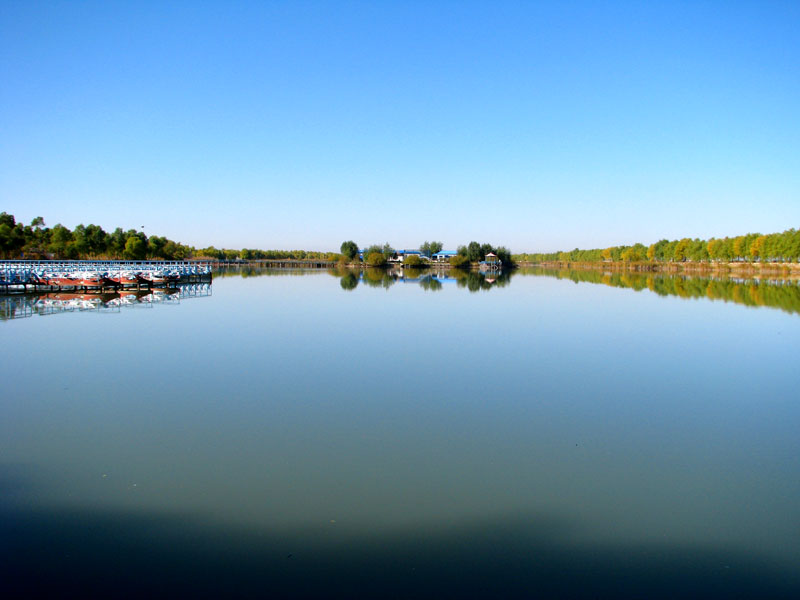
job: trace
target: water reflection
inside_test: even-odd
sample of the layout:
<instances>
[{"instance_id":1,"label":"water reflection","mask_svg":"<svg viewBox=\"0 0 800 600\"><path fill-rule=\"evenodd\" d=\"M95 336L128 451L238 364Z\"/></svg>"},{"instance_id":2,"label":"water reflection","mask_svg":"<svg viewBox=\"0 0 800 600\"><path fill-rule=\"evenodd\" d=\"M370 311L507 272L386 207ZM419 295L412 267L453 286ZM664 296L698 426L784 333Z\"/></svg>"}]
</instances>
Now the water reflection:
<instances>
[{"instance_id":1,"label":"water reflection","mask_svg":"<svg viewBox=\"0 0 800 600\"><path fill-rule=\"evenodd\" d=\"M176 311L124 312L111 328L91 325L103 317L36 319L6 325L9 340L0 349L0 587L8 597L134 595L325 597L330 596L639 598L800 597L797 509L799 505L797 373L791 357L800 350L800 320L772 311L719 310L719 305L671 301L517 272L514 285L488 294L476 293L491 282L460 273L360 271L294 273L274 270L257 279L223 278L213 298ZM357 291L345 295L339 284L344 280Z\"/></svg>"},{"instance_id":2,"label":"water reflection","mask_svg":"<svg viewBox=\"0 0 800 600\"><path fill-rule=\"evenodd\" d=\"M589 271L582 270L532 268L517 271L522 274L554 277L560 279L568 279L578 283L586 282L636 290L648 290L662 296L677 296L683 298L703 298L714 301L731 302L753 307L766 307L775 308L791 313L800 313L800 282L792 279L774 278L755 278L747 279L720 277L705 277L651 273Z\"/></svg>"},{"instance_id":3,"label":"water reflection","mask_svg":"<svg viewBox=\"0 0 800 600\"><path fill-rule=\"evenodd\" d=\"M4 589L15 597L108 596L131 598L143 595L202 598L251 597L324 598L328 597L481 598L796 598L799 589L796 572L745 550L718 545L658 543L633 544L575 540L573 535L579 524L560 515L545 514L489 516L467 522L449 522L430 529L355 536L336 535L334 527L276 532L241 528L192 515L147 511L54 509L41 510L0 508L0 525L6 533L0 568Z\"/></svg>"},{"instance_id":4,"label":"water reflection","mask_svg":"<svg viewBox=\"0 0 800 600\"><path fill-rule=\"evenodd\" d=\"M274 277L279 276L293 276L314 275L321 272L319 268L272 267L268 267L248 265L225 265L227 266L216 267L213 272L214 278L238 277L243 278L270 276Z\"/></svg>"},{"instance_id":5,"label":"water reflection","mask_svg":"<svg viewBox=\"0 0 800 600\"><path fill-rule=\"evenodd\" d=\"M7 320L72 312L117 312L122 308L151 308L157 304L178 304L181 300L200 297L207 297L211 295L211 283L191 283L168 288L124 289L115 292L77 293L64 291L0 296L0 320Z\"/></svg>"},{"instance_id":6,"label":"water reflection","mask_svg":"<svg viewBox=\"0 0 800 600\"><path fill-rule=\"evenodd\" d=\"M319 269L273 268L248 266L231 266L217 270L214 277L262 277L315 276L325 273L338 279L342 290L351 291L362 285L367 287L388 289L397 284L417 284L426 292L440 292L449 284L473 293L508 286L515 276L540 276L568 279L577 283L594 283L640 291L646 289L662 296L677 296L683 298L704 298L714 301L719 300L755 307L770 307L796 314L800 313L800 281L788 278L748 278L716 277L651 273L535 268L529 268L492 273L441 268L416 269L412 268L376 269L372 268L356 269L340 267L323 271ZM32 311L29 305L17 298L4 300L0 307L1 319L29 316ZM98 308L96 299L87 299L88 303L81 304L83 309ZM190 288L206 289L201 286L184 286ZM74 309L78 301L69 305ZM109 308L106 302L102 308Z\"/></svg>"},{"instance_id":7,"label":"water reflection","mask_svg":"<svg viewBox=\"0 0 800 600\"><path fill-rule=\"evenodd\" d=\"M369 287L387 289L398 283L407 284L416 284L426 291L437 292L443 290L445 285L454 283L459 288L474 292L507 286L511 279L511 272L504 272L486 273L456 269L430 269L401 268L388 270L367 268L361 270L343 268L328 270L328 273L340 279L340 285L343 290L352 291L361 283Z\"/></svg>"}]
</instances>

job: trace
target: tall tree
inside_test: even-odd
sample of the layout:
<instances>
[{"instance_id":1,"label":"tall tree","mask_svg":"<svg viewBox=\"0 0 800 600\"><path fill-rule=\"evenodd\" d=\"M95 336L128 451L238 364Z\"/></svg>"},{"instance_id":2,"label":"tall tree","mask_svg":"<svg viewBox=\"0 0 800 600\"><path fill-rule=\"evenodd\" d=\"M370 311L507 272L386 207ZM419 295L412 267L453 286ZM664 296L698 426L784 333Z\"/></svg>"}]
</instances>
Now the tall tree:
<instances>
[{"instance_id":1,"label":"tall tree","mask_svg":"<svg viewBox=\"0 0 800 600\"><path fill-rule=\"evenodd\" d=\"M351 261L355 258L358 253L359 249L357 245L351 239L342 243L340 248L341 254L347 257Z\"/></svg>"}]
</instances>

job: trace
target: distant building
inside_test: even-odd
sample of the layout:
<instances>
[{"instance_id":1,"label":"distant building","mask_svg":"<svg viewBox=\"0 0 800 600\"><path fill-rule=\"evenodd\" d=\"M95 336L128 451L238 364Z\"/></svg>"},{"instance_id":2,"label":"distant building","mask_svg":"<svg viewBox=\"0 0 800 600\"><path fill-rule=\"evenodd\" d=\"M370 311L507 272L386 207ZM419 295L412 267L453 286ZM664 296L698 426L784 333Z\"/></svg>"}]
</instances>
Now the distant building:
<instances>
[{"instance_id":1,"label":"distant building","mask_svg":"<svg viewBox=\"0 0 800 600\"><path fill-rule=\"evenodd\" d=\"M458 254L456 251L444 251L444 250L434 254L431 259L436 262L447 262L454 256Z\"/></svg>"},{"instance_id":2,"label":"distant building","mask_svg":"<svg viewBox=\"0 0 800 600\"><path fill-rule=\"evenodd\" d=\"M496 254L490 252L485 256L485 260L479 264L479 269L482 271L492 271L492 272L501 270L502 266L502 261L498 258Z\"/></svg>"},{"instance_id":3,"label":"distant building","mask_svg":"<svg viewBox=\"0 0 800 600\"><path fill-rule=\"evenodd\" d=\"M403 263L406 257L413 255L419 256L423 261L428 259L418 250L414 250L404 249L402 250L397 250L392 257L388 259L389 262L398 263Z\"/></svg>"}]
</instances>

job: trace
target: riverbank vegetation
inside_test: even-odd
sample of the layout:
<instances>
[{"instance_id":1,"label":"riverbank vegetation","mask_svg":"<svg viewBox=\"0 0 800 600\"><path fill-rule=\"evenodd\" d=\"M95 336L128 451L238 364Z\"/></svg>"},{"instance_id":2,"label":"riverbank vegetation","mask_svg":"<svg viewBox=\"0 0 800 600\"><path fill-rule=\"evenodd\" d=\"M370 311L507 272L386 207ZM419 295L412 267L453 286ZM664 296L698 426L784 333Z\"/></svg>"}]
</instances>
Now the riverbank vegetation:
<instances>
[{"instance_id":1,"label":"riverbank vegetation","mask_svg":"<svg viewBox=\"0 0 800 600\"><path fill-rule=\"evenodd\" d=\"M800 262L800 231L793 228L780 233L767 234L751 233L734 237L712 238L708 240L684 238L679 240L671 240L663 239L648 246L638 243L631 246L617 246L601 249L563 251L550 253L541 253L519 254L514 256L515 261L531 263L589 263L612 262L634 263L649 262L653 263L688 262Z\"/></svg>"}]
</instances>

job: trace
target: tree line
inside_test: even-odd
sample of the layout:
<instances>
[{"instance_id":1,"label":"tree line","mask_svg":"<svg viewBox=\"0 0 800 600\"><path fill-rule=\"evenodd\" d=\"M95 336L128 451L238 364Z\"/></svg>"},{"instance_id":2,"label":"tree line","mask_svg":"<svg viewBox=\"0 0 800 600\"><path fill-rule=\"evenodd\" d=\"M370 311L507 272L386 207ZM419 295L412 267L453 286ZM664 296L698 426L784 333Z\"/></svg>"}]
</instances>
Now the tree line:
<instances>
[{"instance_id":1,"label":"tree line","mask_svg":"<svg viewBox=\"0 0 800 600\"><path fill-rule=\"evenodd\" d=\"M684 238L672 241L663 239L649 246L638 243L631 246L617 246L601 249L562 251L550 253L535 253L514 255L514 259L521 262L599 262L603 261L624 262L684 262L688 261L699 262L709 261L718 262L744 261L757 262L800 262L800 231L793 228L783 232L764 235L759 233L751 233L734 237L712 238L708 240Z\"/></svg>"},{"instance_id":2,"label":"tree line","mask_svg":"<svg viewBox=\"0 0 800 600\"><path fill-rule=\"evenodd\" d=\"M28 226L16 220L14 216L3 211L0 215L0 258L52 259L74 259L183 260L193 258L224 260L292 259L301 260L311 259L338 260L339 254L322 252L246 249L239 250L219 249L212 246L198 249L157 235L147 236L144 232L133 229L125 230L119 227L109 233L97 224L79 225L72 230L60 224L47 228L43 217L35 217Z\"/></svg>"},{"instance_id":3,"label":"tree line","mask_svg":"<svg viewBox=\"0 0 800 600\"><path fill-rule=\"evenodd\" d=\"M363 262L369 266L383 266L391 258L397 256L397 252L388 242L382 245L378 244L373 244L361 250L355 242L350 239L341 244L340 250L343 261L355 262L360 255ZM473 241L468 244L457 246L457 255L450 258L450 265L467 267L473 262L480 262L490 253L494 253L504 265L509 265L513 263L511 252L503 246L496 247L490 244ZM426 241L418 247L421 255L429 259L442 250L443 244L439 241ZM414 255L409 255L406 259L406 264L423 266L423 261Z\"/></svg>"},{"instance_id":4,"label":"tree line","mask_svg":"<svg viewBox=\"0 0 800 600\"><path fill-rule=\"evenodd\" d=\"M27 225L16 221L15 216L4 211L0 215L0 258L53 259L75 259L182 260L188 259L237 260L317 260L354 262L359 255L359 248L352 240L341 244L341 253L300 250L220 249L213 246L198 248L155 235L147 236L142 230L117 228L110 233L96 224L78 225L72 230L59 223L52 227L47 226L43 217L36 217ZM494 253L506 265L512 265L512 254L506 247L473 241L457 247L457 254L449 261L456 266L465 266L483 260L487 254ZM383 265L398 252L388 243L373 244L364 249L361 255L365 264L376 266ZM421 255L428 258L441 251L444 245L439 241L426 241L418 247Z\"/></svg>"}]
</instances>

